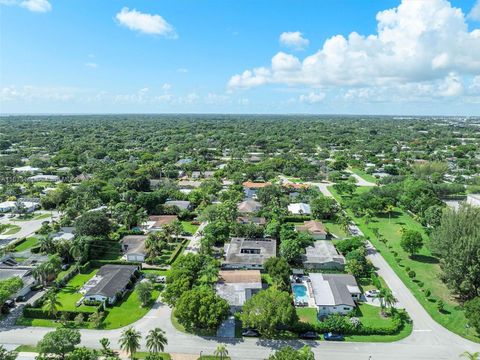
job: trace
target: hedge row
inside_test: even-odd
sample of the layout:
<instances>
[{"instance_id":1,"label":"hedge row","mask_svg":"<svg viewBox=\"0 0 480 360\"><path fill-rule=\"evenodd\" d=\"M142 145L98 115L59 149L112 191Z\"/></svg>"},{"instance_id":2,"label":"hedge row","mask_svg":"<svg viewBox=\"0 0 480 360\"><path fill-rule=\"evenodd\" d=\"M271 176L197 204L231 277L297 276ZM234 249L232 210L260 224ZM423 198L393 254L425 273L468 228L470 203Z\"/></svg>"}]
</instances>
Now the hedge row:
<instances>
[{"instance_id":1,"label":"hedge row","mask_svg":"<svg viewBox=\"0 0 480 360\"><path fill-rule=\"evenodd\" d=\"M167 263L170 265L172 264L179 255L181 252L186 242L184 240L182 243L178 244L176 248L172 253Z\"/></svg>"},{"instance_id":2,"label":"hedge row","mask_svg":"<svg viewBox=\"0 0 480 360\"><path fill-rule=\"evenodd\" d=\"M289 215L284 217L284 222L302 222L311 220L312 218L311 216L301 215Z\"/></svg>"},{"instance_id":3,"label":"hedge row","mask_svg":"<svg viewBox=\"0 0 480 360\"><path fill-rule=\"evenodd\" d=\"M319 322L314 324L299 322L294 326L293 326L291 330L297 333L301 333L309 331L314 331L318 333L337 332L347 335L394 335L399 333L404 327L406 319L402 319L401 315L395 315L392 319L392 325L388 326L373 327L362 324L355 326L353 324L349 323L347 317L344 325L341 329L332 327L326 322Z\"/></svg>"},{"instance_id":4,"label":"hedge row","mask_svg":"<svg viewBox=\"0 0 480 360\"><path fill-rule=\"evenodd\" d=\"M41 308L34 308L29 306L25 306L23 310L23 316L27 318L46 319L53 320L57 320L63 318L65 318L70 321L74 319L78 314L82 314L86 318L90 316L91 314L100 312L100 307L103 313L103 305L96 308L96 310L89 310L67 311L59 311L54 315L45 310Z\"/></svg>"}]
</instances>

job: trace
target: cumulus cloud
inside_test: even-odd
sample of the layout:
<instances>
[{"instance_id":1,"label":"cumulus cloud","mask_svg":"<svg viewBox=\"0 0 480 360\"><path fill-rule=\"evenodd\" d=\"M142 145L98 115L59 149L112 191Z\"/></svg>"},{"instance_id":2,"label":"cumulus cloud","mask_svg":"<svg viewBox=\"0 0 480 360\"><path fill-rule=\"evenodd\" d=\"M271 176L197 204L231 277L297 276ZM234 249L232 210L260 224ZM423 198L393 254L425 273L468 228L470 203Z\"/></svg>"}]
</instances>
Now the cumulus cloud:
<instances>
[{"instance_id":1,"label":"cumulus cloud","mask_svg":"<svg viewBox=\"0 0 480 360\"><path fill-rule=\"evenodd\" d=\"M299 96L299 100L301 103L312 104L318 103L324 100L326 96L326 94L322 92L311 92L307 94L303 94Z\"/></svg>"},{"instance_id":2,"label":"cumulus cloud","mask_svg":"<svg viewBox=\"0 0 480 360\"><path fill-rule=\"evenodd\" d=\"M43 13L48 12L52 10L52 6L48 0L23 0L25 1L17 0L0 0L0 4L3 5L15 5L23 7L29 10L29 11Z\"/></svg>"},{"instance_id":3,"label":"cumulus cloud","mask_svg":"<svg viewBox=\"0 0 480 360\"><path fill-rule=\"evenodd\" d=\"M132 30L151 35L158 35L170 38L176 38L177 35L172 25L171 25L161 16L156 14L154 15L140 12L135 9L130 10L128 7L124 7L116 16L117 21L122 25Z\"/></svg>"},{"instance_id":4,"label":"cumulus cloud","mask_svg":"<svg viewBox=\"0 0 480 360\"><path fill-rule=\"evenodd\" d=\"M278 84L333 88L366 87L381 87L415 83L424 84L430 82L439 81L445 84L443 88L435 87L444 96L455 96L462 93L464 77L470 77L480 74L480 28L469 31L463 12L445 0L418 1L414 0L403 0L398 7L379 12L376 17L377 23L377 33L369 35L363 35L353 32L346 37L339 35L331 36L316 53L301 59L293 55L280 52L272 57L270 65L244 71L231 77L228 83L229 88L248 88L269 84Z\"/></svg>"},{"instance_id":5,"label":"cumulus cloud","mask_svg":"<svg viewBox=\"0 0 480 360\"><path fill-rule=\"evenodd\" d=\"M302 50L306 48L309 44L309 40L303 37L303 35L300 31L297 31L293 32L284 32L280 35L279 40L282 45L292 48L296 50Z\"/></svg>"},{"instance_id":6,"label":"cumulus cloud","mask_svg":"<svg viewBox=\"0 0 480 360\"><path fill-rule=\"evenodd\" d=\"M480 21L480 0L477 0L476 4L475 4L471 10L468 15L469 19Z\"/></svg>"},{"instance_id":7,"label":"cumulus cloud","mask_svg":"<svg viewBox=\"0 0 480 360\"><path fill-rule=\"evenodd\" d=\"M97 68L98 66L98 64L93 62L89 62L85 63L85 66L91 68Z\"/></svg>"}]
</instances>

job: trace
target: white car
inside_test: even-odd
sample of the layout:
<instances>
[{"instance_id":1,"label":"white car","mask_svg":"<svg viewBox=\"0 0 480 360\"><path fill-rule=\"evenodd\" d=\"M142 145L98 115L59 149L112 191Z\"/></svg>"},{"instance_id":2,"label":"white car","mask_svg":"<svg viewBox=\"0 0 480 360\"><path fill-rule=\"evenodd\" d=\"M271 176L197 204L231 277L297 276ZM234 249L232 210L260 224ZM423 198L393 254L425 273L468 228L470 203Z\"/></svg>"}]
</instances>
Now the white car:
<instances>
[{"instance_id":1,"label":"white car","mask_svg":"<svg viewBox=\"0 0 480 360\"><path fill-rule=\"evenodd\" d=\"M366 291L365 294L366 297L378 297L379 293L379 290L368 290L370 291Z\"/></svg>"}]
</instances>

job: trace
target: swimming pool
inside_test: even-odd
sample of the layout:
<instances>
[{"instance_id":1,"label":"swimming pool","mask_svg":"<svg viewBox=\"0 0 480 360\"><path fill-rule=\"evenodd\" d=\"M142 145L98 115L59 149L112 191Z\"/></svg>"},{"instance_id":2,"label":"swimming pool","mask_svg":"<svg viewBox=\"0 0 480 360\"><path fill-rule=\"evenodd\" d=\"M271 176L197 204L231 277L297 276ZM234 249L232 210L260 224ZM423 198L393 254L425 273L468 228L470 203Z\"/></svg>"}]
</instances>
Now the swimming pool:
<instances>
[{"instance_id":1,"label":"swimming pool","mask_svg":"<svg viewBox=\"0 0 480 360\"><path fill-rule=\"evenodd\" d=\"M295 299L295 301L304 302L308 302L309 298L308 291L305 285L295 284L293 286L292 284L292 289Z\"/></svg>"}]
</instances>

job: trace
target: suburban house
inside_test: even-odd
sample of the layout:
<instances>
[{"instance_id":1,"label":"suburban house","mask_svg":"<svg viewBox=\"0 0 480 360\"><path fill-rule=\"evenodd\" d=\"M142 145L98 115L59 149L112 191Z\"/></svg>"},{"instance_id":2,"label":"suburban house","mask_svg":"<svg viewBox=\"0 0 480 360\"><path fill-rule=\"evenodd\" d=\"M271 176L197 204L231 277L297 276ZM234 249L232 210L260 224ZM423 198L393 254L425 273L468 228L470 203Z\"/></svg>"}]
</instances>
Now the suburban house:
<instances>
[{"instance_id":1,"label":"suburban house","mask_svg":"<svg viewBox=\"0 0 480 360\"><path fill-rule=\"evenodd\" d=\"M309 204L303 203L292 203L287 206L289 212L294 215L311 215L311 209Z\"/></svg>"},{"instance_id":2,"label":"suburban house","mask_svg":"<svg viewBox=\"0 0 480 360\"><path fill-rule=\"evenodd\" d=\"M340 255L333 244L330 240L318 240L314 242L313 246L309 246L305 249L306 253L302 255L303 266L307 269L340 270L344 270L346 262L344 256Z\"/></svg>"},{"instance_id":3,"label":"suburban house","mask_svg":"<svg viewBox=\"0 0 480 360\"><path fill-rule=\"evenodd\" d=\"M272 184L271 183L261 182L254 182L248 181L243 183L244 191L246 197L249 198L256 198L258 189L260 189L268 186Z\"/></svg>"},{"instance_id":4,"label":"suburban house","mask_svg":"<svg viewBox=\"0 0 480 360\"><path fill-rule=\"evenodd\" d=\"M178 186L181 188L198 188L202 185L201 181L185 180L179 180L178 182Z\"/></svg>"},{"instance_id":5,"label":"suburban house","mask_svg":"<svg viewBox=\"0 0 480 360\"><path fill-rule=\"evenodd\" d=\"M262 205L257 201L252 199L248 199L238 204L237 208L239 213L244 214L250 214L258 212L261 209Z\"/></svg>"},{"instance_id":6,"label":"suburban house","mask_svg":"<svg viewBox=\"0 0 480 360\"><path fill-rule=\"evenodd\" d=\"M122 250L124 254L123 258L127 261L134 262L139 262L144 263L146 255L145 245L145 241L148 237L145 235L127 235L122 238L120 242L121 242Z\"/></svg>"},{"instance_id":7,"label":"suburban house","mask_svg":"<svg viewBox=\"0 0 480 360\"><path fill-rule=\"evenodd\" d=\"M355 301L359 299L361 295L361 292L355 279L352 275L346 274L332 274L310 273L309 277L311 281L311 287L313 292L315 303L318 309L318 316L319 318L327 316L331 314L339 314L344 315L353 310L356 306Z\"/></svg>"},{"instance_id":8,"label":"suburban house","mask_svg":"<svg viewBox=\"0 0 480 360\"><path fill-rule=\"evenodd\" d=\"M55 241L63 241L61 240L72 241L75 236L75 231L74 227L62 227L59 229L61 230L56 233L50 235L51 239Z\"/></svg>"},{"instance_id":9,"label":"suburban house","mask_svg":"<svg viewBox=\"0 0 480 360\"><path fill-rule=\"evenodd\" d=\"M162 230L165 225L170 224L178 219L179 218L175 215L152 215L151 217L150 215L148 220L144 225L145 229L149 232L159 231Z\"/></svg>"},{"instance_id":10,"label":"suburban house","mask_svg":"<svg viewBox=\"0 0 480 360\"><path fill-rule=\"evenodd\" d=\"M312 220L308 221L304 221L304 225L296 225L294 229L298 232L305 232L309 234L313 239L318 240L325 240L327 237L328 233L325 228L324 224L318 221Z\"/></svg>"},{"instance_id":11,"label":"suburban house","mask_svg":"<svg viewBox=\"0 0 480 360\"><path fill-rule=\"evenodd\" d=\"M225 245L225 260L222 265L222 268L227 269L256 269L261 270L265 261L270 258L276 256L276 240L268 238L247 239L245 238L232 238L230 242Z\"/></svg>"},{"instance_id":12,"label":"suburban house","mask_svg":"<svg viewBox=\"0 0 480 360\"><path fill-rule=\"evenodd\" d=\"M138 269L138 266L128 265L117 265L109 264L101 267L96 274L91 279L86 282L80 291L84 295L84 299L95 301L106 301L110 304L113 304L117 299L117 295L122 295L127 291L127 287L131 281Z\"/></svg>"},{"instance_id":13,"label":"suburban house","mask_svg":"<svg viewBox=\"0 0 480 360\"><path fill-rule=\"evenodd\" d=\"M40 171L40 169L36 167L27 166L23 166L21 167L17 167L13 168L13 172L20 173L36 173Z\"/></svg>"},{"instance_id":14,"label":"suburban house","mask_svg":"<svg viewBox=\"0 0 480 360\"><path fill-rule=\"evenodd\" d=\"M166 201L164 205L168 206L177 207L181 210L189 210L190 206L190 202L189 201L177 200L168 200L170 201Z\"/></svg>"},{"instance_id":15,"label":"suburban house","mask_svg":"<svg viewBox=\"0 0 480 360\"><path fill-rule=\"evenodd\" d=\"M261 275L259 270L223 270L219 272L219 278L215 288L218 295L229 303L232 313L240 311L244 303L259 291L262 289Z\"/></svg>"},{"instance_id":16,"label":"suburban house","mask_svg":"<svg viewBox=\"0 0 480 360\"><path fill-rule=\"evenodd\" d=\"M16 212L18 211L20 207L24 207L25 211L25 212L30 213L35 211L40 206L38 202L29 201L25 200L19 200L15 201L7 201L0 203L0 212L8 212L12 211Z\"/></svg>"},{"instance_id":17,"label":"suburban house","mask_svg":"<svg viewBox=\"0 0 480 360\"><path fill-rule=\"evenodd\" d=\"M29 181L34 182L56 182L60 181L60 180L59 176L55 175L51 175L39 174L37 175L35 175L28 178Z\"/></svg>"},{"instance_id":18,"label":"suburban house","mask_svg":"<svg viewBox=\"0 0 480 360\"><path fill-rule=\"evenodd\" d=\"M31 291L31 287L35 285L36 282L32 275L32 271L33 267L27 265L23 266L18 263L15 258L10 255L4 255L0 260L0 281L9 279L15 276L19 277L23 283L23 287L14 294L12 298L19 296L25 296Z\"/></svg>"},{"instance_id":19,"label":"suburban house","mask_svg":"<svg viewBox=\"0 0 480 360\"><path fill-rule=\"evenodd\" d=\"M480 194L468 194L467 197L467 203L475 207L480 207Z\"/></svg>"},{"instance_id":20,"label":"suburban house","mask_svg":"<svg viewBox=\"0 0 480 360\"><path fill-rule=\"evenodd\" d=\"M254 224L260 226L265 226L266 224L266 218L262 217L248 216L238 216L237 218L237 222L241 224Z\"/></svg>"}]
</instances>

